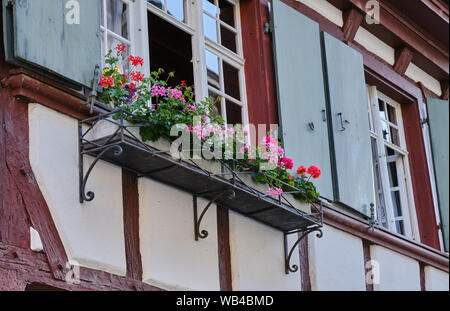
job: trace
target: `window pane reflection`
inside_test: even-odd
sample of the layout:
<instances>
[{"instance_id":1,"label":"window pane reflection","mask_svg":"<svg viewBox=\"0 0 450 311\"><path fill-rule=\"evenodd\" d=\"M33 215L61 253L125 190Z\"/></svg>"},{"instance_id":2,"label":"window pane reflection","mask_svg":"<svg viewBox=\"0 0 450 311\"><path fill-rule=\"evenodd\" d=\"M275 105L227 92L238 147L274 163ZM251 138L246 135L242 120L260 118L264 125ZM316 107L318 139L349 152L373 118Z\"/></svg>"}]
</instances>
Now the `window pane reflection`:
<instances>
[{"instance_id":1,"label":"window pane reflection","mask_svg":"<svg viewBox=\"0 0 450 311\"><path fill-rule=\"evenodd\" d=\"M222 116L221 98L219 95L214 92L210 90L209 91L209 97L210 97L215 101L215 105L212 107L213 111L213 115L218 116Z\"/></svg>"},{"instance_id":2,"label":"window pane reflection","mask_svg":"<svg viewBox=\"0 0 450 311\"><path fill-rule=\"evenodd\" d=\"M234 17L234 5L229 2L225 0L219 0L220 16L220 20L224 22L233 27L235 26Z\"/></svg>"},{"instance_id":3,"label":"window pane reflection","mask_svg":"<svg viewBox=\"0 0 450 311\"><path fill-rule=\"evenodd\" d=\"M211 15L215 17L217 15L217 11L218 9L214 3L214 0L203 0L203 10L205 11Z\"/></svg>"},{"instance_id":4,"label":"window pane reflection","mask_svg":"<svg viewBox=\"0 0 450 311\"><path fill-rule=\"evenodd\" d=\"M185 16L184 9L184 1L182 0L168 0L167 3L167 13L173 16L178 20L182 22L186 21L185 20L184 14Z\"/></svg>"},{"instance_id":5,"label":"window pane reflection","mask_svg":"<svg viewBox=\"0 0 450 311\"><path fill-rule=\"evenodd\" d=\"M213 41L218 42L218 38L216 21L212 18L205 14L204 15L204 30L205 36Z\"/></svg>"},{"instance_id":6,"label":"window pane reflection","mask_svg":"<svg viewBox=\"0 0 450 311\"><path fill-rule=\"evenodd\" d=\"M219 57L212 53L207 50L208 51L205 51L206 55L207 75L208 84L218 89L220 89L220 82L219 61Z\"/></svg>"},{"instance_id":7,"label":"window pane reflection","mask_svg":"<svg viewBox=\"0 0 450 311\"><path fill-rule=\"evenodd\" d=\"M107 28L117 34L123 37L128 39L128 17L127 19L128 12L127 8L128 8L127 4L126 4L120 0L107 0L107 9L108 7L107 16Z\"/></svg>"}]
</instances>

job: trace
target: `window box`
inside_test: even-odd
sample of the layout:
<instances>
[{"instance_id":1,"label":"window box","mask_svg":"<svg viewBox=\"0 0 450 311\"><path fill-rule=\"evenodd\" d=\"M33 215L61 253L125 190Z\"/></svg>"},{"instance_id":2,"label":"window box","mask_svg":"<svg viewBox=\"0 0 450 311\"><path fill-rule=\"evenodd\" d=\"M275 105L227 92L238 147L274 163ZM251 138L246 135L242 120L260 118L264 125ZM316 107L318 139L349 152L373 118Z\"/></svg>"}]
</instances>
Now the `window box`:
<instances>
[{"instance_id":1,"label":"window box","mask_svg":"<svg viewBox=\"0 0 450 311\"><path fill-rule=\"evenodd\" d=\"M85 192L85 185L91 171L99 159L104 160L134 172L140 177L147 177L191 193L195 196L203 197L220 205L287 233L298 230L303 231L313 227L322 227L322 212L320 202L305 203L296 199L290 194L285 193L279 196L270 196L266 194L267 186L254 182L248 172L237 171L230 167L222 161L212 160L193 160L188 158L182 159L178 151L171 152L169 139L162 138L156 142L142 142L139 133L139 127L145 125L130 124L124 120L124 115L129 113L122 110L117 110L79 122L80 152L80 202L94 200L94 192ZM83 155L91 155L97 159L85 173L83 165ZM113 120L112 115L119 112L120 116L119 120ZM226 193L234 196L221 195ZM151 126L148 122L145 126Z\"/></svg>"}]
</instances>

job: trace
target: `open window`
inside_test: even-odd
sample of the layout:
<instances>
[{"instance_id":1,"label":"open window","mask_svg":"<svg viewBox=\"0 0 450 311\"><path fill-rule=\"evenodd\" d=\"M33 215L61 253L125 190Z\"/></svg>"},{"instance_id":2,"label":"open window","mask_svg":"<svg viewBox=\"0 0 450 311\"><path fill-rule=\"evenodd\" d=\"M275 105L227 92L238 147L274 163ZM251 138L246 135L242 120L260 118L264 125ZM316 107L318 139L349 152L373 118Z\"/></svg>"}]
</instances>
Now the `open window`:
<instances>
[{"instance_id":1,"label":"open window","mask_svg":"<svg viewBox=\"0 0 450 311\"><path fill-rule=\"evenodd\" d=\"M411 237L415 236L415 226L412 224L415 217L414 201L412 192L411 179L409 171L408 156L402 121L401 105L380 92L374 87L368 87L369 120L372 145L372 152L377 212L377 218L379 225L399 234Z\"/></svg>"},{"instance_id":2,"label":"open window","mask_svg":"<svg viewBox=\"0 0 450 311\"><path fill-rule=\"evenodd\" d=\"M137 55L148 55L149 61L143 71L149 73L160 68L164 69L166 73L175 72L173 83L177 84L184 80L189 85L193 85L196 90L197 102L208 96L217 99L214 109L216 113L221 115L228 124L248 124L245 89L244 62L242 48L239 9L239 2L235 0L206 0L198 1L176 0L102 0L102 43L104 53L113 48L118 44L122 44L128 47L127 51L132 51ZM148 46L135 42L133 38L143 38L148 39ZM127 73L126 59L129 55L123 55L121 70ZM142 10L146 10L148 14L142 14ZM146 30L141 25L147 25Z\"/></svg>"}]
</instances>

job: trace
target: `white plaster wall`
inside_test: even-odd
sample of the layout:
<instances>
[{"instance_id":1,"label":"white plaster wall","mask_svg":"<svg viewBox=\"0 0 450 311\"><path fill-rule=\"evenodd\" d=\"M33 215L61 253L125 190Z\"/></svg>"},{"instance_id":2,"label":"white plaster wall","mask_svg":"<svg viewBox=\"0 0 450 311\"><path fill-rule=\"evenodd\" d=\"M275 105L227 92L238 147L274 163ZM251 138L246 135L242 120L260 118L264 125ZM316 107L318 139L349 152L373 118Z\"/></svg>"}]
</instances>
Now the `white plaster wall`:
<instances>
[{"instance_id":1,"label":"white plaster wall","mask_svg":"<svg viewBox=\"0 0 450 311\"><path fill-rule=\"evenodd\" d=\"M308 6L322 15L338 26L341 27L343 26L343 12L325 0L298 0L296 1L301 2Z\"/></svg>"},{"instance_id":2,"label":"white plaster wall","mask_svg":"<svg viewBox=\"0 0 450 311\"><path fill-rule=\"evenodd\" d=\"M125 275L126 271L123 220L121 168L101 161L96 165L86 186L87 191L91 190L95 192L95 197L93 201L79 204L78 139L78 124L77 120L38 104L29 104L30 161L32 168L42 193L49 207L51 214L59 233L70 261L76 261L82 266L106 271L120 275ZM93 159L89 157L84 163L87 168Z\"/></svg>"},{"instance_id":3,"label":"white plaster wall","mask_svg":"<svg viewBox=\"0 0 450 311\"><path fill-rule=\"evenodd\" d=\"M300 272L285 274L284 257L284 241L282 232L243 216L230 210L229 218L230 244L232 279L233 290L242 291L264 291L268 290L279 291L297 291L301 290L301 283ZM297 247L290 263L299 266L299 255ZM291 236L289 239L291 246L295 241L295 237Z\"/></svg>"},{"instance_id":4,"label":"white plaster wall","mask_svg":"<svg viewBox=\"0 0 450 311\"><path fill-rule=\"evenodd\" d=\"M422 82L424 86L435 93L439 96L443 95L442 94L442 91L440 82L436 79L415 65L416 64L411 63L408 67L405 73L406 77L407 76L416 82Z\"/></svg>"},{"instance_id":5,"label":"white plaster wall","mask_svg":"<svg viewBox=\"0 0 450 311\"><path fill-rule=\"evenodd\" d=\"M428 291L449 291L449 274L446 272L435 268L430 266L426 266L424 267L425 279L425 289Z\"/></svg>"},{"instance_id":6,"label":"white plaster wall","mask_svg":"<svg viewBox=\"0 0 450 311\"><path fill-rule=\"evenodd\" d=\"M377 262L379 267L379 284L374 283L374 290L383 291L421 291L420 280L420 270L418 262L410 258L378 245L372 245L370 248L371 259Z\"/></svg>"},{"instance_id":7,"label":"white plaster wall","mask_svg":"<svg viewBox=\"0 0 450 311\"><path fill-rule=\"evenodd\" d=\"M315 234L309 234L309 258L311 286L312 291L366 291L363 249L362 240L359 238L334 228L330 226L324 225L322 238L317 238Z\"/></svg>"},{"instance_id":8,"label":"white plaster wall","mask_svg":"<svg viewBox=\"0 0 450 311\"><path fill-rule=\"evenodd\" d=\"M354 39L354 40L360 44L368 50L381 58L389 64L394 66L395 60L395 49L388 45L365 29L361 27L359 27Z\"/></svg>"},{"instance_id":9,"label":"white plaster wall","mask_svg":"<svg viewBox=\"0 0 450 311\"><path fill-rule=\"evenodd\" d=\"M194 235L193 208L193 195L146 178L140 178L139 183L139 191L140 213L139 217L140 233L140 248L142 257L143 273L144 282L169 290L220 290L219 279L218 256L217 224L216 207L212 205L204 216L200 230L206 229L209 234L207 238L195 242ZM199 199L198 204L199 215L207 203L207 200Z\"/></svg>"}]
</instances>

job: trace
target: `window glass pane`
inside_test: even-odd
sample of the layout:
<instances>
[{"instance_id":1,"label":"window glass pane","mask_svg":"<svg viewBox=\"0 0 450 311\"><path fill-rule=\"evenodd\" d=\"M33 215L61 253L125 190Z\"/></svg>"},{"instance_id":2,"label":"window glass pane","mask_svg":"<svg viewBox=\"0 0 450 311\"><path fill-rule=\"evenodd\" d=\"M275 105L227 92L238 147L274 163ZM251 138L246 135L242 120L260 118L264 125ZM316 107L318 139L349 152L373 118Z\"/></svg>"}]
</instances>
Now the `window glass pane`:
<instances>
[{"instance_id":1,"label":"window glass pane","mask_svg":"<svg viewBox=\"0 0 450 311\"><path fill-rule=\"evenodd\" d=\"M386 142L391 142L391 138L389 130L389 128L388 124L384 121L381 122L381 123L383 135L384 140L388 141Z\"/></svg>"},{"instance_id":2,"label":"window glass pane","mask_svg":"<svg viewBox=\"0 0 450 311\"><path fill-rule=\"evenodd\" d=\"M392 194L392 200L394 211L394 216L397 217L401 217L402 215L401 203L400 199L400 195L399 191L393 191Z\"/></svg>"},{"instance_id":3,"label":"window glass pane","mask_svg":"<svg viewBox=\"0 0 450 311\"><path fill-rule=\"evenodd\" d=\"M387 112L389 121L394 124L397 125L397 121L395 108L392 106L388 104L387 105Z\"/></svg>"},{"instance_id":4,"label":"window glass pane","mask_svg":"<svg viewBox=\"0 0 450 311\"><path fill-rule=\"evenodd\" d=\"M225 82L225 92L228 96L229 95L238 100L240 100L239 79L239 70L236 68L230 65L226 62L223 62L224 84Z\"/></svg>"},{"instance_id":5,"label":"window glass pane","mask_svg":"<svg viewBox=\"0 0 450 311\"><path fill-rule=\"evenodd\" d=\"M120 0L107 0L107 9L108 7L107 16L107 28L117 34L123 37L128 39L128 17L127 19L128 13L128 5Z\"/></svg>"},{"instance_id":6,"label":"window glass pane","mask_svg":"<svg viewBox=\"0 0 450 311\"><path fill-rule=\"evenodd\" d=\"M389 176L390 180L390 186L393 187L398 187L398 180L397 167L395 162L392 162L388 163Z\"/></svg>"},{"instance_id":7,"label":"window glass pane","mask_svg":"<svg viewBox=\"0 0 450 311\"><path fill-rule=\"evenodd\" d=\"M220 84L219 63L219 57L207 50L205 51L206 55L207 75L208 84L220 90Z\"/></svg>"},{"instance_id":8,"label":"window glass pane","mask_svg":"<svg viewBox=\"0 0 450 311\"><path fill-rule=\"evenodd\" d=\"M372 156L374 175L374 185L376 196L377 219L379 224L386 228L388 228L387 218L385 205L384 196L381 183L381 179L380 172L378 155L377 144L376 140L373 138L371 138L372 152Z\"/></svg>"},{"instance_id":9,"label":"window glass pane","mask_svg":"<svg viewBox=\"0 0 450 311\"><path fill-rule=\"evenodd\" d=\"M213 91L211 90L209 90L209 97L211 97L214 101L215 99L215 105L211 108L213 108L213 114L217 116L222 116L221 99L221 97Z\"/></svg>"},{"instance_id":10,"label":"window glass pane","mask_svg":"<svg viewBox=\"0 0 450 311\"><path fill-rule=\"evenodd\" d=\"M391 142L396 145L399 146L400 146L399 131L391 126L390 128L391 138Z\"/></svg>"},{"instance_id":11,"label":"window glass pane","mask_svg":"<svg viewBox=\"0 0 450 311\"><path fill-rule=\"evenodd\" d=\"M226 110L227 120L227 124L234 124L232 125L238 124L242 124L242 108L234 103L228 100L226 100Z\"/></svg>"},{"instance_id":12,"label":"window glass pane","mask_svg":"<svg viewBox=\"0 0 450 311\"><path fill-rule=\"evenodd\" d=\"M128 73L129 67L128 57L129 57L130 46L125 43L121 41L116 39L110 35L108 35L107 40L107 50L113 50L114 52L115 47L119 44L125 45L126 49L127 52L122 55L119 59L118 66L122 73Z\"/></svg>"},{"instance_id":13,"label":"window glass pane","mask_svg":"<svg viewBox=\"0 0 450 311\"><path fill-rule=\"evenodd\" d=\"M386 149L386 153L389 157L390 156L396 155L396 154L395 150L392 149L387 147Z\"/></svg>"},{"instance_id":14,"label":"window glass pane","mask_svg":"<svg viewBox=\"0 0 450 311\"><path fill-rule=\"evenodd\" d=\"M400 235L405 235L404 225L403 220L400 220L395 222L396 226L397 233L402 234Z\"/></svg>"},{"instance_id":15,"label":"window glass pane","mask_svg":"<svg viewBox=\"0 0 450 311\"><path fill-rule=\"evenodd\" d=\"M221 25L221 31L220 29L221 35L221 44L225 47L234 52L236 52L236 34L232 31L225 27L226 26Z\"/></svg>"},{"instance_id":16,"label":"window glass pane","mask_svg":"<svg viewBox=\"0 0 450 311\"><path fill-rule=\"evenodd\" d=\"M384 120L386 120L385 106L383 101L381 100L379 100L379 110L380 118Z\"/></svg>"},{"instance_id":17,"label":"window glass pane","mask_svg":"<svg viewBox=\"0 0 450 311\"><path fill-rule=\"evenodd\" d=\"M163 9L163 2L165 1L161 0L146 0L150 3L161 9ZM172 0L168 0L170 1Z\"/></svg>"},{"instance_id":18,"label":"window glass pane","mask_svg":"<svg viewBox=\"0 0 450 311\"><path fill-rule=\"evenodd\" d=\"M204 30L205 36L213 41L218 42L217 26L216 21L216 20L212 18L205 14L204 15Z\"/></svg>"},{"instance_id":19,"label":"window glass pane","mask_svg":"<svg viewBox=\"0 0 450 311\"><path fill-rule=\"evenodd\" d=\"M167 13L173 16L178 20L182 22L186 21L185 20L184 15L184 0L171 0L167 1Z\"/></svg>"},{"instance_id":20,"label":"window glass pane","mask_svg":"<svg viewBox=\"0 0 450 311\"><path fill-rule=\"evenodd\" d=\"M235 27L234 16L234 5L229 2L225 0L219 0L220 16L220 20L226 23L231 26Z\"/></svg>"},{"instance_id":21,"label":"window glass pane","mask_svg":"<svg viewBox=\"0 0 450 311\"><path fill-rule=\"evenodd\" d=\"M211 15L215 17L217 16L217 11L218 9L214 3L214 0L203 0L203 10Z\"/></svg>"}]
</instances>

